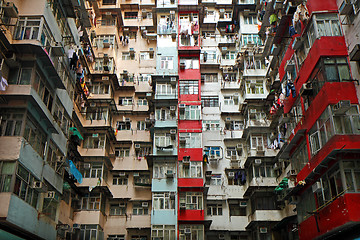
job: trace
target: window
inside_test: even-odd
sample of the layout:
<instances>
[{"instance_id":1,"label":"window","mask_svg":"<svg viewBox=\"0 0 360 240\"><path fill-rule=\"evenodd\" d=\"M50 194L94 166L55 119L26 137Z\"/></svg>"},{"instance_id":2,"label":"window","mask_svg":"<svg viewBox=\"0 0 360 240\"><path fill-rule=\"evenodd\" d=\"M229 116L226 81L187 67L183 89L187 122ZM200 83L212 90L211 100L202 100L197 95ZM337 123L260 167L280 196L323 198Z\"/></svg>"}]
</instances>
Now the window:
<instances>
[{"instance_id":1,"label":"window","mask_svg":"<svg viewBox=\"0 0 360 240\"><path fill-rule=\"evenodd\" d=\"M112 5L116 4L116 0L104 0L102 1L103 3L101 4L106 5Z\"/></svg>"},{"instance_id":2,"label":"window","mask_svg":"<svg viewBox=\"0 0 360 240\"><path fill-rule=\"evenodd\" d=\"M37 126L36 126L28 117L25 126L24 135L24 137L27 141L38 154L42 157L43 157L45 148L46 140L47 142L47 137L44 133L41 128Z\"/></svg>"},{"instance_id":3,"label":"window","mask_svg":"<svg viewBox=\"0 0 360 240\"><path fill-rule=\"evenodd\" d=\"M0 163L0 192L10 192L11 187L12 183L12 177L15 172L16 164L16 162L9 162L3 161L1 162Z\"/></svg>"},{"instance_id":4,"label":"window","mask_svg":"<svg viewBox=\"0 0 360 240\"><path fill-rule=\"evenodd\" d=\"M152 240L172 240L176 239L175 232L175 226L173 225L152 225L151 236L152 236Z\"/></svg>"},{"instance_id":5,"label":"window","mask_svg":"<svg viewBox=\"0 0 360 240\"><path fill-rule=\"evenodd\" d=\"M96 58L95 61L94 69L95 71L106 72L112 72L114 71L113 60L112 58Z\"/></svg>"},{"instance_id":6,"label":"window","mask_svg":"<svg viewBox=\"0 0 360 240\"><path fill-rule=\"evenodd\" d=\"M117 124L117 130L121 131L124 130L131 130L131 122L122 122L118 121Z\"/></svg>"},{"instance_id":7,"label":"window","mask_svg":"<svg viewBox=\"0 0 360 240\"><path fill-rule=\"evenodd\" d=\"M217 96L202 96L201 98L203 108L204 107L219 107L219 97Z\"/></svg>"},{"instance_id":8,"label":"window","mask_svg":"<svg viewBox=\"0 0 360 240\"><path fill-rule=\"evenodd\" d=\"M241 41L242 39L242 46L246 46L248 44L255 44L262 45L262 43L261 39L258 34L242 34Z\"/></svg>"},{"instance_id":9,"label":"window","mask_svg":"<svg viewBox=\"0 0 360 240\"><path fill-rule=\"evenodd\" d=\"M349 70L349 66L346 58L325 58L324 60L323 58L324 65L325 75L328 82L337 82L346 80L350 80L351 78Z\"/></svg>"},{"instance_id":10,"label":"window","mask_svg":"<svg viewBox=\"0 0 360 240\"><path fill-rule=\"evenodd\" d=\"M199 59L180 59L180 64L184 64L186 70L187 69L199 69L200 67L199 63Z\"/></svg>"},{"instance_id":11,"label":"window","mask_svg":"<svg viewBox=\"0 0 360 240\"><path fill-rule=\"evenodd\" d=\"M130 52L122 52L122 60L134 60L135 59L135 55L134 54L130 54Z\"/></svg>"},{"instance_id":12,"label":"window","mask_svg":"<svg viewBox=\"0 0 360 240\"><path fill-rule=\"evenodd\" d=\"M134 105L133 104L133 98L131 97L119 97L119 105L126 106Z\"/></svg>"},{"instance_id":13,"label":"window","mask_svg":"<svg viewBox=\"0 0 360 240\"><path fill-rule=\"evenodd\" d=\"M224 105L238 105L239 103L239 97L237 96L224 96Z\"/></svg>"},{"instance_id":14,"label":"window","mask_svg":"<svg viewBox=\"0 0 360 240\"><path fill-rule=\"evenodd\" d=\"M154 54L150 52L146 51L142 51L141 53L140 51L140 60L152 60L154 58Z\"/></svg>"},{"instance_id":15,"label":"window","mask_svg":"<svg viewBox=\"0 0 360 240\"><path fill-rule=\"evenodd\" d=\"M14 188L13 193L26 202L35 208L37 207L37 203L39 195L37 191L35 191L32 187L34 181L37 180L26 168L19 164L17 167ZM10 191L11 178L15 170L16 163L3 162L2 168L1 175L3 182L1 191L6 192Z\"/></svg>"},{"instance_id":16,"label":"window","mask_svg":"<svg viewBox=\"0 0 360 240\"><path fill-rule=\"evenodd\" d=\"M148 215L148 207L143 207L142 202L133 202L133 215Z\"/></svg>"},{"instance_id":17,"label":"window","mask_svg":"<svg viewBox=\"0 0 360 240\"><path fill-rule=\"evenodd\" d=\"M240 204L240 201L232 200L230 201L229 202L229 212L230 216L247 216L246 211L246 206L242 207Z\"/></svg>"},{"instance_id":18,"label":"window","mask_svg":"<svg viewBox=\"0 0 360 240\"><path fill-rule=\"evenodd\" d=\"M220 121L218 120L204 120L202 121L203 125L203 131L212 131L221 130L220 123Z\"/></svg>"},{"instance_id":19,"label":"window","mask_svg":"<svg viewBox=\"0 0 360 240\"><path fill-rule=\"evenodd\" d=\"M227 157L236 156L237 156L237 152L236 147L227 147L226 150Z\"/></svg>"},{"instance_id":20,"label":"window","mask_svg":"<svg viewBox=\"0 0 360 240\"><path fill-rule=\"evenodd\" d=\"M223 215L222 204L207 204L207 215L212 216L219 216Z\"/></svg>"},{"instance_id":21,"label":"window","mask_svg":"<svg viewBox=\"0 0 360 240\"><path fill-rule=\"evenodd\" d=\"M236 131L241 130L243 130L244 126L244 122L239 120L234 120L232 121L226 121L225 125L225 129L228 130Z\"/></svg>"},{"instance_id":22,"label":"window","mask_svg":"<svg viewBox=\"0 0 360 240\"><path fill-rule=\"evenodd\" d=\"M293 153L290 160L291 164L291 167L297 171L298 172L299 172L305 167L308 162L308 153L306 141L303 141L299 146L296 151L296 152Z\"/></svg>"},{"instance_id":23,"label":"window","mask_svg":"<svg viewBox=\"0 0 360 240\"><path fill-rule=\"evenodd\" d=\"M96 193L92 193L88 194L86 195L88 196L82 197L81 202L81 209L86 210L100 210L100 205L101 199L100 194Z\"/></svg>"},{"instance_id":24,"label":"window","mask_svg":"<svg viewBox=\"0 0 360 240\"><path fill-rule=\"evenodd\" d=\"M170 146L172 142L171 141L171 135L167 133L155 133L154 136L155 146L158 147L166 147Z\"/></svg>"},{"instance_id":25,"label":"window","mask_svg":"<svg viewBox=\"0 0 360 240\"><path fill-rule=\"evenodd\" d=\"M176 114L175 112L171 112L169 108L156 108L155 111L155 119L158 121L175 120L176 120Z\"/></svg>"},{"instance_id":26,"label":"window","mask_svg":"<svg viewBox=\"0 0 360 240\"><path fill-rule=\"evenodd\" d=\"M53 116L54 118L57 122L65 135L67 136L71 121L70 122L70 117L65 109L63 105L58 97L56 97L56 100L53 109Z\"/></svg>"},{"instance_id":27,"label":"window","mask_svg":"<svg viewBox=\"0 0 360 240\"><path fill-rule=\"evenodd\" d=\"M183 81L178 81L180 82L179 86L180 92L180 94L198 94L199 92L199 82L197 81L187 81L181 80Z\"/></svg>"},{"instance_id":28,"label":"window","mask_svg":"<svg viewBox=\"0 0 360 240\"><path fill-rule=\"evenodd\" d=\"M238 81L236 77L236 73L225 73L227 74L223 74L223 78L224 82L223 84L225 84L227 82L236 82Z\"/></svg>"},{"instance_id":29,"label":"window","mask_svg":"<svg viewBox=\"0 0 360 240\"><path fill-rule=\"evenodd\" d=\"M258 145L259 146L267 147L267 136L265 135L255 135L255 134L251 136L251 147L252 149L256 149Z\"/></svg>"},{"instance_id":30,"label":"window","mask_svg":"<svg viewBox=\"0 0 360 240\"><path fill-rule=\"evenodd\" d=\"M137 19L138 17L138 12L125 12L124 15L124 19Z\"/></svg>"},{"instance_id":31,"label":"window","mask_svg":"<svg viewBox=\"0 0 360 240\"><path fill-rule=\"evenodd\" d=\"M269 163L262 163L259 165L253 165L253 170L254 172L252 174L252 169L248 170L250 171L250 178L251 180L253 176L256 177L262 177L267 178L272 177L276 177L273 168L273 164Z\"/></svg>"},{"instance_id":32,"label":"window","mask_svg":"<svg viewBox=\"0 0 360 240\"><path fill-rule=\"evenodd\" d=\"M34 80L32 86L49 110L50 112L53 106L53 101L54 99L52 94L52 90L46 86L46 81L44 80L43 79L38 72L36 72ZM11 84L11 82L8 83Z\"/></svg>"},{"instance_id":33,"label":"window","mask_svg":"<svg viewBox=\"0 0 360 240\"><path fill-rule=\"evenodd\" d=\"M236 59L236 52L234 51L228 51L223 55L223 59L230 60Z\"/></svg>"},{"instance_id":34,"label":"window","mask_svg":"<svg viewBox=\"0 0 360 240\"><path fill-rule=\"evenodd\" d=\"M220 147L218 146L208 146L204 147L204 154L206 154L210 159L213 155L214 157L219 159L220 158L222 154L221 154L222 152Z\"/></svg>"},{"instance_id":35,"label":"window","mask_svg":"<svg viewBox=\"0 0 360 240\"><path fill-rule=\"evenodd\" d=\"M130 148L116 148L115 151L115 156L118 157L129 157L130 155Z\"/></svg>"},{"instance_id":36,"label":"window","mask_svg":"<svg viewBox=\"0 0 360 240\"><path fill-rule=\"evenodd\" d=\"M253 213L257 210L277 210L275 194L269 195L256 195L255 193L251 199L251 203L252 213Z\"/></svg>"},{"instance_id":37,"label":"window","mask_svg":"<svg viewBox=\"0 0 360 240\"><path fill-rule=\"evenodd\" d=\"M180 119L183 120L201 120L201 106L199 105L186 105L185 107L185 111L181 111L180 109Z\"/></svg>"},{"instance_id":38,"label":"window","mask_svg":"<svg viewBox=\"0 0 360 240\"><path fill-rule=\"evenodd\" d=\"M97 239L103 239L103 234L104 234L100 226L99 225L91 224L87 225L81 225L80 234L80 240Z\"/></svg>"},{"instance_id":39,"label":"window","mask_svg":"<svg viewBox=\"0 0 360 240\"><path fill-rule=\"evenodd\" d=\"M108 236L107 240L125 240L125 235L108 235Z\"/></svg>"},{"instance_id":40,"label":"window","mask_svg":"<svg viewBox=\"0 0 360 240\"><path fill-rule=\"evenodd\" d=\"M24 120L24 110L7 109L3 109L3 110L0 115L1 120L0 131L0 136L21 136L21 130Z\"/></svg>"},{"instance_id":41,"label":"window","mask_svg":"<svg viewBox=\"0 0 360 240\"><path fill-rule=\"evenodd\" d=\"M126 205L125 203L121 203L113 204L115 203L110 203L110 215L116 216L114 215L121 216L127 215L126 214Z\"/></svg>"},{"instance_id":42,"label":"window","mask_svg":"<svg viewBox=\"0 0 360 240\"><path fill-rule=\"evenodd\" d=\"M174 68L174 66L173 57L161 57L160 60L160 69L168 69L170 70Z\"/></svg>"},{"instance_id":43,"label":"window","mask_svg":"<svg viewBox=\"0 0 360 240\"><path fill-rule=\"evenodd\" d=\"M211 185L216 185L221 186L222 183L221 174L214 174L216 175L211 175L210 179L209 177L208 180L208 184Z\"/></svg>"},{"instance_id":44,"label":"window","mask_svg":"<svg viewBox=\"0 0 360 240\"><path fill-rule=\"evenodd\" d=\"M202 176L202 162L196 161L190 161L190 164L186 164L188 165L181 163L179 164L179 168L180 174L179 172L179 177L184 178L201 178Z\"/></svg>"},{"instance_id":45,"label":"window","mask_svg":"<svg viewBox=\"0 0 360 240\"><path fill-rule=\"evenodd\" d=\"M248 25L255 24L253 25L257 24L257 16L253 15L248 15L250 16L244 16L244 24Z\"/></svg>"},{"instance_id":46,"label":"window","mask_svg":"<svg viewBox=\"0 0 360 240\"><path fill-rule=\"evenodd\" d=\"M17 26L15 32L15 39L18 40L28 39L39 40L39 35L40 27L41 27L43 23L43 19L39 17L20 17L18 21Z\"/></svg>"},{"instance_id":47,"label":"window","mask_svg":"<svg viewBox=\"0 0 360 240\"><path fill-rule=\"evenodd\" d=\"M205 82L218 82L218 76L215 72L214 74L201 74L201 80Z\"/></svg>"},{"instance_id":48,"label":"window","mask_svg":"<svg viewBox=\"0 0 360 240\"><path fill-rule=\"evenodd\" d=\"M109 109L106 107L97 107L93 108L91 107L87 107L85 117L86 115L86 120L108 120L109 113Z\"/></svg>"},{"instance_id":49,"label":"window","mask_svg":"<svg viewBox=\"0 0 360 240\"><path fill-rule=\"evenodd\" d=\"M107 84L101 83L94 83L89 86L88 85L89 91L92 94L109 94L109 87L111 87Z\"/></svg>"},{"instance_id":50,"label":"window","mask_svg":"<svg viewBox=\"0 0 360 240\"><path fill-rule=\"evenodd\" d=\"M97 133L89 136L85 136L83 146L84 148L95 149L100 148L104 148L105 144L105 134L101 133Z\"/></svg>"},{"instance_id":51,"label":"window","mask_svg":"<svg viewBox=\"0 0 360 240\"><path fill-rule=\"evenodd\" d=\"M137 130L138 130L142 131L147 130L146 122L144 121L138 121L137 124Z\"/></svg>"},{"instance_id":52,"label":"window","mask_svg":"<svg viewBox=\"0 0 360 240\"><path fill-rule=\"evenodd\" d=\"M103 164L101 163L90 163L90 168L84 168L84 175L83 173L84 178L101 178L103 175Z\"/></svg>"},{"instance_id":53,"label":"window","mask_svg":"<svg viewBox=\"0 0 360 240\"><path fill-rule=\"evenodd\" d=\"M153 195L153 209L157 210L162 209L175 209L175 196L172 200L169 192L160 193L158 192L154 192Z\"/></svg>"},{"instance_id":54,"label":"window","mask_svg":"<svg viewBox=\"0 0 360 240\"><path fill-rule=\"evenodd\" d=\"M262 80L249 80L251 81L246 81L246 93L249 94L264 94L264 85Z\"/></svg>"},{"instance_id":55,"label":"window","mask_svg":"<svg viewBox=\"0 0 360 240\"><path fill-rule=\"evenodd\" d=\"M187 211L188 210L203 210L203 199L202 192L183 192L181 193L180 194L180 205L185 203Z\"/></svg>"},{"instance_id":56,"label":"window","mask_svg":"<svg viewBox=\"0 0 360 240\"><path fill-rule=\"evenodd\" d=\"M177 92L177 91L176 87L171 85L172 84L156 84L156 95L173 95L175 96Z\"/></svg>"},{"instance_id":57,"label":"window","mask_svg":"<svg viewBox=\"0 0 360 240\"><path fill-rule=\"evenodd\" d=\"M228 185L238 185L240 186L245 185L246 181L246 174L245 170L235 170L237 171L233 171L228 172ZM250 170L250 179L252 179L252 170ZM231 177L229 174L231 172L234 174ZM235 177L236 176L238 177Z\"/></svg>"},{"instance_id":58,"label":"window","mask_svg":"<svg viewBox=\"0 0 360 240\"><path fill-rule=\"evenodd\" d=\"M324 36L341 36L342 34L340 26L339 19L337 14L316 14L315 16L319 37Z\"/></svg>"},{"instance_id":59,"label":"window","mask_svg":"<svg viewBox=\"0 0 360 240\"><path fill-rule=\"evenodd\" d=\"M146 98L144 97L139 97L137 101L138 106L147 106L148 104L148 102Z\"/></svg>"},{"instance_id":60,"label":"window","mask_svg":"<svg viewBox=\"0 0 360 240\"><path fill-rule=\"evenodd\" d=\"M179 228L179 240L203 240L204 238L204 225L180 225ZM185 229L190 229L191 234L185 234Z\"/></svg>"},{"instance_id":61,"label":"window","mask_svg":"<svg viewBox=\"0 0 360 240\"><path fill-rule=\"evenodd\" d=\"M251 108L250 110L249 108L249 120L254 120L258 121L265 120L267 116L266 117L266 113L262 110L264 109L255 108Z\"/></svg>"},{"instance_id":62,"label":"window","mask_svg":"<svg viewBox=\"0 0 360 240\"><path fill-rule=\"evenodd\" d=\"M123 176L113 175L113 185L127 185L128 183L128 178L127 176Z\"/></svg>"},{"instance_id":63,"label":"window","mask_svg":"<svg viewBox=\"0 0 360 240\"><path fill-rule=\"evenodd\" d=\"M201 133L181 133L179 134L180 140L179 147L182 148L201 148Z\"/></svg>"},{"instance_id":64,"label":"window","mask_svg":"<svg viewBox=\"0 0 360 240\"><path fill-rule=\"evenodd\" d=\"M94 40L94 46L100 48L109 47L113 47L115 43L115 35L98 35Z\"/></svg>"},{"instance_id":65,"label":"window","mask_svg":"<svg viewBox=\"0 0 360 240\"><path fill-rule=\"evenodd\" d=\"M65 160L57 146L51 141L49 145L48 151L47 154L46 162L54 169L56 173L60 174L62 177L63 169L63 165L65 162Z\"/></svg>"},{"instance_id":66,"label":"window","mask_svg":"<svg viewBox=\"0 0 360 240\"><path fill-rule=\"evenodd\" d=\"M159 163L154 163L153 168L153 178L166 178L166 174L168 171L172 171L175 175L176 171L176 168L174 164L172 163L165 163L157 164Z\"/></svg>"},{"instance_id":67,"label":"window","mask_svg":"<svg viewBox=\"0 0 360 240\"><path fill-rule=\"evenodd\" d=\"M44 198L42 212L44 215L48 217L54 221L56 221L57 210L59 206L59 198L57 197L53 198Z\"/></svg>"},{"instance_id":68,"label":"window","mask_svg":"<svg viewBox=\"0 0 360 240\"><path fill-rule=\"evenodd\" d=\"M214 50L207 50L203 52L200 56L200 58L202 61L203 62L217 63L218 62L217 57L216 51Z\"/></svg>"}]
</instances>

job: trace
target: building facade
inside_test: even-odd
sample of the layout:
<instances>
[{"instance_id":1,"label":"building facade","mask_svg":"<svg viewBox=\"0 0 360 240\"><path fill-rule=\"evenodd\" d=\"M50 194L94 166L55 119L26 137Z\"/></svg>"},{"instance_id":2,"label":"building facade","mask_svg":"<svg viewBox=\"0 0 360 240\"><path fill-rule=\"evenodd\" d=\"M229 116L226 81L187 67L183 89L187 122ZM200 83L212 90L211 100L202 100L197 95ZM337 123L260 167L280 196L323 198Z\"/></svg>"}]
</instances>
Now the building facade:
<instances>
[{"instance_id":1,"label":"building facade","mask_svg":"<svg viewBox=\"0 0 360 240\"><path fill-rule=\"evenodd\" d=\"M0 149L0 239L28 239L189 240L233 240L354 238L360 220L358 210L359 156L359 65L358 10L360 1L272 0L67 0L9 1L1 0L1 26Z\"/></svg>"}]
</instances>

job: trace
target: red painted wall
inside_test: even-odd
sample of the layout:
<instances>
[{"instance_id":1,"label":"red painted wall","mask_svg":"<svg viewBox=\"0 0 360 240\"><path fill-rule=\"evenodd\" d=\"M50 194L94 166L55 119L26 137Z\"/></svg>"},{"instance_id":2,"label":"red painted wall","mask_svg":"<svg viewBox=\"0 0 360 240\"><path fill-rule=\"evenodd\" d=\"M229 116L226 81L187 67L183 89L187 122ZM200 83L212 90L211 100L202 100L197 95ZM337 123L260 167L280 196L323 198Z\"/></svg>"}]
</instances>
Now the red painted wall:
<instances>
[{"instance_id":1,"label":"red painted wall","mask_svg":"<svg viewBox=\"0 0 360 240\"><path fill-rule=\"evenodd\" d=\"M336 0L308 0L306 5L309 11L309 15L310 14L313 12L320 11L325 11L323 10L330 11L338 11L338 6L337 8Z\"/></svg>"},{"instance_id":2,"label":"red painted wall","mask_svg":"<svg viewBox=\"0 0 360 240\"><path fill-rule=\"evenodd\" d=\"M341 226L350 221L360 221L360 194L353 194L349 193L351 194L346 194L338 198L332 203L321 210L320 210L317 218L320 232L317 231L315 216L310 217L304 221L299 225L299 234L300 240L306 240L313 239L324 234L329 231Z\"/></svg>"},{"instance_id":3,"label":"red painted wall","mask_svg":"<svg viewBox=\"0 0 360 240\"><path fill-rule=\"evenodd\" d=\"M179 132L201 132L202 128L202 121L200 120L178 120L178 126Z\"/></svg>"},{"instance_id":4,"label":"red painted wall","mask_svg":"<svg viewBox=\"0 0 360 240\"><path fill-rule=\"evenodd\" d=\"M200 69L180 69L180 64L179 66L179 70L178 72L180 81L181 80L198 80L200 81L201 76Z\"/></svg>"},{"instance_id":5,"label":"red painted wall","mask_svg":"<svg viewBox=\"0 0 360 240\"><path fill-rule=\"evenodd\" d=\"M193 187L200 188L204 187L204 182L202 178L178 178L178 187L180 188L184 188Z\"/></svg>"},{"instance_id":6,"label":"red painted wall","mask_svg":"<svg viewBox=\"0 0 360 240\"><path fill-rule=\"evenodd\" d=\"M202 148L178 148L178 159L181 160L183 159L183 156L190 156L190 161L203 161Z\"/></svg>"},{"instance_id":7,"label":"red painted wall","mask_svg":"<svg viewBox=\"0 0 360 240\"><path fill-rule=\"evenodd\" d=\"M298 182L305 179L312 171L312 170L320 164L332 151L339 149L349 150L354 149L360 149L360 135L334 135L321 149L309 162L298 174L296 178Z\"/></svg>"},{"instance_id":8,"label":"red painted wall","mask_svg":"<svg viewBox=\"0 0 360 240\"><path fill-rule=\"evenodd\" d=\"M178 220L181 221L203 221L204 219L204 210L179 210L178 216Z\"/></svg>"}]
</instances>

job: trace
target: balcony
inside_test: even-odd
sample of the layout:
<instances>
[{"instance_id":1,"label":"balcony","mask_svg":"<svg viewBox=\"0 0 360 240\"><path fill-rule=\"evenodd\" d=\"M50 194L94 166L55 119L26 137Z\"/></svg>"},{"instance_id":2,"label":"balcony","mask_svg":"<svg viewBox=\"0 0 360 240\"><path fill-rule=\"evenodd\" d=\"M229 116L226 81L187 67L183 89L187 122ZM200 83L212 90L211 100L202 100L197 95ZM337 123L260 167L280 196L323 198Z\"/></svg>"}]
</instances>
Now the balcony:
<instances>
[{"instance_id":1,"label":"balcony","mask_svg":"<svg viewBox=\"0 0 360 240\"><path fill-rule=\"evenodd\" d=\"M242 138L243 134L243 131L239 130L224 130L224 136L223 134L224 140L227 140L238 139Z\"/></svg>"},{"instance_id":2,"label":"balcony","mask_svg":"<svg viewBox=\"0 0 360 240\"><path fill-rule=\"evenodd\" d=\"M238 42L238 41L235 36L236 35L226 35L224 36L218 36L217 38L218 46L221 47L233 47L237 46Z\"/></svg>"},{"instance_id":3,"label":"balcony","mask_svg":"<svg viewBox=\"0 0 360 240\"><path fill-rule=\"evenodd\" d=\"M106 222L106 217L100 210L96 211L87 211L84 210L74 213L74 218L73 222L75 223L88 224L100 225L103 229Z\"/></svg>"},{"instance_id":4,"label":"balcony","mask_svg":"<svg viewBox=\"0 0 360 240\"><path fill-rule=\"evenodd\" d=\"M153 150L153 155L160 156L176 156L177 154L177 145L175 141L174 141L169 145L165 146L158 146L154 145Z\"/></svg>"},{"instance_id":5,"label":"balcony","mask_svg":"<svg viewBox=\"0 0 360 240\"><path fill-rule=\"evenodd\" d=\"M169 35L175 33L177 33L177 27L174 22L174 26L170 27L169 25L165 24L159 24L157 30L158 28L157 33L159 35Z\"/></svg>"},{"instance_id":6,"label":"balcony","mask_svg":"<svg viewBox=\"0 0 360 240\"><path fill-rule=\"evenodd\" d=\"M178 97L177 93L172 94L156 93L155 96L155 100L177 100L178 98Z\"/></svg>"},{"instance_id":7,"label":"balcony","mask_svg":"<svg viewBox=\"0 0 360 240\"><path fill-rule=\"evenodd\" d=\"M158 128L172 128L176 129L177 127L177 121L176 117L171 118L173 119L166 119L162 121L163 120L156 120L155 122L155 126L153 127Z\"/></svg>"},{"instance_id":8,"label":"balcony","mask_svg":"<svg viewBox=\"0 0 360 240\"><path fill-rule=\"evenodd\" d=\"M148 167L147 160L143 157L139 157L141 158L130 156L132 157L116 157L114 161L113 162L113 166L112 170L115 171L132 171L149 170ZM113 188L115 189L122 190L121 193L114 191L114 199L117 194L120 198L133 198L133 192L127 188L127 186L123 187L123 186L118 185L114 188L116 186L112 186L112 190ZM143 194L137 194L136 198L137 197L141 197L140 198L145 199L148 198L151 193L149 190L150 194L148 194L144 192ZM144 197L144 194L146 194L147 197L145 198Z\"/></svg>"}]
</instances>

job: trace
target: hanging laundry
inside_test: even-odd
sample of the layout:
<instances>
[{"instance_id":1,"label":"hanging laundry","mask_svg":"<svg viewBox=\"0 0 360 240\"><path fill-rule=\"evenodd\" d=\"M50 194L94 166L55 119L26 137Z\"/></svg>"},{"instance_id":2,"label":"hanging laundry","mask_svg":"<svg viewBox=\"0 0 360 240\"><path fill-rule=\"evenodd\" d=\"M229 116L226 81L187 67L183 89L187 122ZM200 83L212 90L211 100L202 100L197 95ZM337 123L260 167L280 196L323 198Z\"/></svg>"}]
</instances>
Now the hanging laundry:
<instances>
[{"instance_id":1,"label":"hanging laundry","mask_svg":"<svg viewBox=\"0 0 360 240\"><path fill-rule=\"evenodd\" d=\"M6 79L3 77L1 77L0 87L0 91L6 91L7 86L8 88L8 83Z\"/></svg>"},{"instance_id":2,"label":"hanging laundry","mask_svg":"<svg viewBox=\"0 0 360 240\"><path fill-rule=\"evenodd\" d=\"M296 92L295 87L292 81L289 80L287 84L286 85L286 97L289 97L290 93L291 90L292 93L292 97L295 98L296 96Z\"/></svg>"}]
</instances>

